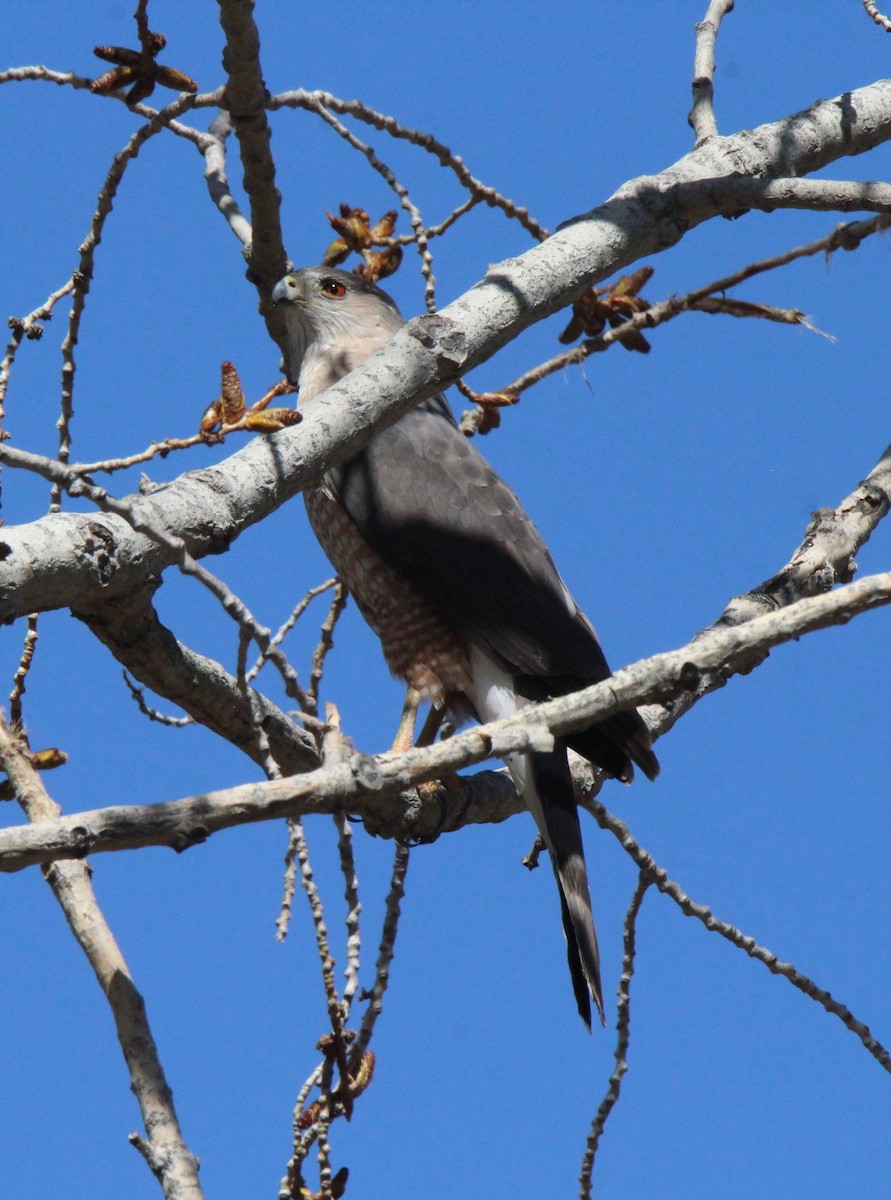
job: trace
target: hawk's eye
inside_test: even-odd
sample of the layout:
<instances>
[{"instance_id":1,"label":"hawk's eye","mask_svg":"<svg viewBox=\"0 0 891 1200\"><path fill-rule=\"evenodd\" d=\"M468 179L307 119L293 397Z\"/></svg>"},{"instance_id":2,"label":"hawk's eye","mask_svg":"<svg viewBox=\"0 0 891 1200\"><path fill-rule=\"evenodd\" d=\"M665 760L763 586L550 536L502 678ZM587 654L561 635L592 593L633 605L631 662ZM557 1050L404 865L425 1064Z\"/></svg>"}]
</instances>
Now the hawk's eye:
<instances>
[{"instance_id":1,"label":"hawk's eye","mask_svg":"<svg viewBox=\"0 0 891 1200\"><path fill-rule=\"evenodd\" d=\"M323 292L329 296L336 298L340 298L344 296L346 291L345 285L340 281L332 277L327 277L321 281L320 285Z\"/></svg>"}]
</instances>

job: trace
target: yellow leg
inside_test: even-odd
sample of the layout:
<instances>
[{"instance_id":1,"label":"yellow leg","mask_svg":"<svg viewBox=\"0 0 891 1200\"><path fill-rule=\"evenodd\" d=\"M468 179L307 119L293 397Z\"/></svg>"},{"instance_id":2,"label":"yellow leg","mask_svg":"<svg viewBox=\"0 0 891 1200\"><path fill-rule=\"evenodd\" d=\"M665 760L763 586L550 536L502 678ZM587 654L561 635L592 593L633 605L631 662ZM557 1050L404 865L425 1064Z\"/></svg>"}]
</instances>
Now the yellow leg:
<instances>
[{"instance_id":1,"label":"yellow leg","mask_svg":"<svg viewBox=\"0 0 891 1200\"><path fill-rule=\"evenodd\" d=\"M417 690L410 686L407 689L401 717L391 749L398 752L407 751L413 745L414 732L420 701L420 695Z\"/></svg>"},{"instance_id":2,"label":"yellow leg","mask_svg":"<svg viewBox=\"0 0 891 1200\"><path fill-rule=\"evenodd\" d=\"M445 717L445 709L441 707L431 707L415 745L420 746L428 746L434 742Z\"/></svg>"}]
</instances>

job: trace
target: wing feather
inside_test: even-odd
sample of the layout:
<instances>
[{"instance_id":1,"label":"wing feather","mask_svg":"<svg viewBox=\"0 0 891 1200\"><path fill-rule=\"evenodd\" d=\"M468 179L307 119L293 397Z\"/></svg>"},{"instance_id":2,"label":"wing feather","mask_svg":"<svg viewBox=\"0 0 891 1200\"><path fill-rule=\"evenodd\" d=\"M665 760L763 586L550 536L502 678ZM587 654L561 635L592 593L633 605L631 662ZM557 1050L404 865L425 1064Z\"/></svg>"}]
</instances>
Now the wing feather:
<instances>
[{"instance_id":1,"label":"wing feather","mask_svg":"<svg viewBox=\"0 0 891 1200\"><path fill-rule=\"evenodd\" d=\"M563 694L607 678L611 673L592 626L574 604L540 533L514 493L457 427L443 396L423 403L379 434L356 456L327 475L326 480L367 542L437 610L452 628L505 666L530 700ZM652 779L659 771L646 728L636 711L631 710L566 740L569 744L617 778L631 781L630 758Z\"/></svg>"},{"instance_id":2,"label":"wing feather","mask_svg":"<svg viewBox=\"0 0 891 1200\"><path fill-rule=\"evenodd\" d=\"M332 473L329 482L365 539L462 633L494 654L514 671L536 675L569 675L589 683L607 677L610 671L591 627L577 611L540 534L513 492L457 428L443 400L437 397L377 435L361 453Z\"/></svg>"}]
</instances>

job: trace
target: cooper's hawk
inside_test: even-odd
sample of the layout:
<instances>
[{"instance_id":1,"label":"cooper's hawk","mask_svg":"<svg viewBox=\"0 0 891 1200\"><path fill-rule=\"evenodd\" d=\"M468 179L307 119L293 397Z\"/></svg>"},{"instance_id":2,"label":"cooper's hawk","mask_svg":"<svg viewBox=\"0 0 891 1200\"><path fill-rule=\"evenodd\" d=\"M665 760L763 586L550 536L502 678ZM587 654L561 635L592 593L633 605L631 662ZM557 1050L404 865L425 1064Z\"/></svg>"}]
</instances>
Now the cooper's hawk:
<instances>
[{"instance_id":1,"label":"cooper's hawk","mask_svg":"<svg viewBox=\"0 0 891 1200\"><path fill-rule=\"evenodd\" d=\"M305 495L312 528L370 626L379 635L389 668L434 704L487 721L506 716L525 704L574 691L610 676L594 630L565 587L541 536L513 493L458 428L442 395L422 403L373 438L357 455L326 473L322 485ZM603 1019L599 961L580 827L567 756L568 746L625 783L633 778L633 760L651 780L659 771L648 732L637 711L620 713L586 730L556 740L552 751L510 756L507 766L548 847L559 887L570 971L580 1015L591 1028L590 992ZM397 306L385 292L361 278L336 268L307 268L284 277L272 294L285 313L290 361L298 379L301 405L359 365L404 323Z\"/></svg>"}]
</instances>

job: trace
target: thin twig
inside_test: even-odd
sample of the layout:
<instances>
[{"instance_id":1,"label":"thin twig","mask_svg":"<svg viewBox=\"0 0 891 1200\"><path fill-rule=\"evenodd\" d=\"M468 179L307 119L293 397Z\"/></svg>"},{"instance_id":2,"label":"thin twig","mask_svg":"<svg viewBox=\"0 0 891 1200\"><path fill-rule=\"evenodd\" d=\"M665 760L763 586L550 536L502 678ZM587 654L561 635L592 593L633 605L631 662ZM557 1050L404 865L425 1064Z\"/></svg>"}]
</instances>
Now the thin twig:
<instances>
[{"instance_id":1,"label":"thin twig","mask_svg":"<svg viewBox=\"0 0 891 1200\"><path fill-rule=\"evenodd\" d=\"M882 28L887 32L891 32L891 20L880 12L873 0L863 0L864 9L876 24Z\"/></svg>"},{"instance_id":2,"label":"thin twig","mask_svg":"<svg viewBox=\"0 0 891 1200\"><path fill-rule=\"evenodd\" d=\"M581 1200L590 1200L593 1167L599 1143L609 1116L619 1099L622 1080L628 1069L628 1049L630 1041L630 992L636 952L636 922L645 893L654 880L642 870L624 921L624 947L621 976L618 991L617 1030L617 1043L614 1053L615 1067L608 1084L608 1089L593 1120L582 1162L579 1195Z\"/></svg>"},{"instance_id":3,"label":"thin twig","mask_svg":"<svg viewBox=\"0 0 891 1200\"><path fill-rule=\"evenodd\" d=\"M71 72L59 72L40 65L13 68L0 72L0 85L16 82L45 82L78 90L91 91L94 80ZM104 95L93 94L100 99L111 100L124 105L132 112L151 121L166 110L159 110L143 102L130 105L121 89ZM203 151L203 146L208 136L205 132L171 118L166 118L165 123L170 132L191 142ZM209 108L218 109L223 101L224 88L220 87L212 92L192 95L191 109Z\"/></svg>"},{"instance_id":4,"label":"thin twig","mask_svg":"<svg viewBox=\"0 0 891 1200\"><path fill-rule=\"evenodd\" d=\"M211 439L200 433L184 438L171 438L152 443L146 450L127 456L85 463L77 462L69 464L70 470L76 475L90 475L98 473L105 473L109 474L147 462L156 457L166 458L172 452L191 448L199 444L215 444L222 439L226 427Z\"/></svg>"},{"instance_id":5,"label":"thin twig","mask_svg":"<svg viewBox=\"0 0 891 1200\"><path fill-rule=\"evenodd\" d=\"M397 139L405 140L431 154L445 167L454 172L462 186L488 206L501 210L510 219L516 219L537 241L544 241L549 235L548 230L533 218L525 207L516 204L473 176L460 157L431 135L403 125L393 117L380 113L358 100L343 100L326 91L307 92L298 90L279 94L270 99L269 106L272 110L282 107L298 107L313 109L319 104L342 115L350 115Z\"/></svg>"},{"instance_id":6,"label":"thin twig","mask_svg":"<svg viewBox=\"0 0 891 1200\"><path fill-rule=\"evenodd\" d=\"M359 897L359 887L353 848L352 829L350 822L341 810L333 815L338 834L338 849L345 888L344 897L346 902L347 958L343 1003L348 1017L359 982L361 940L360 917L362 907Z\"/></svg>"},{"instance_id":7,"label":"thin twig","mask_svg":"<svg viewBox=\"0 0 891 1200\"><path fill-rule=\"evenodd\" d=\"M59 459L64 465L70 458L71 432L70 427L73 414L73 395L76 367L74 352L78 339L81 320L94 270L95 251L101 240L106 220L112 210L114 199L126 169L148 140L163 129L170 118L178 115L192 106L195 97L184 93L154 116L132 135L126 146L116 154L99 193L97 208L92 215L88 234L79 248L79 263L73 275L73 298L67 331L62 343L61 410L58 422L59 436ZM62 487L57 481L53 486L51 496L51 511L59 511Z\"/></svg>"},{"instance_id":8,"label":"thin twig","mask_svg":"<svg viewBox=\"0 0 891 1200\"><path fill-rule=\"evenodd\" d=\"M310 711L314 714L317 712L319 687L321 683L326 659L334 645L333 635L335 627L347 603L349 593L341 579L334 579L334 593L328 613L320 628L320 636L312 657L309 684L307 690L307 698L311 705Z\"/></svg>"},{"instance_id":9,"label":"thin twig","mask_svg":"<svg viewBox=\"0 0 891 1200\"><path fill-rule=\"evenodd\" d=\"M330 1024L334 1034L342 1034L343 1026L342 1012L334 978L334 960L331 954L327 928L322 901L314 876L302 821L295 819L289 823L291 837L300 871L301 882L308 900L314 927Z\"/></svg>"},{"instance_id":10,"label":"thin twig","mask_svg":"<svg viewBox=\"0 0 891 1200\"><path fill-rule=\"evenodd\" d=\"M344 880L344 898L346 902L347 960L345 971L345 984L340 1010L342 1022L346 1022L349 1016L353 997L358 989L359 979L361 939L360 934L360 916L362 907L359 897L359 886L354 853L351 824L343 810L337 810L333 816L338 835L338 848L341 870ZM340 715L335 705L330 702L326 707L326 730L322 743L323 763L328 764L343 761L349 757L350 749L342 736ZM347 1078L341 1070L341 1082L346 1083Z\"/></svg>"},{"instance_id":11,"label":"thin twig","mask_svg":"<svg viewBox=\"0 0 891 1200\"><path fill-rule=\"evenodd\" d=\"M301 1194L302 1182L301 1165L306 1155L304 1116L309 1095L315 1088L321 1086L325 1065L324 1060L313 1071L302 1086L295 1103L292 1116L292 1140L293 1152L279 1187L278 1200L293 1200Z\"/></svg>"},{"instance_id":12,"label":"thin twig","mask_svg":"<svg viewBox=\"0 0 891 1200\"><path fill-rule=\"evenodd\" d=\"M69 86L76 90L90 90L93 81L91 77L80 76L73 72L59 72L43 66L36 65L6 69L0 73L0 85L12 82L36 81L53 83L58 86Z\"/></svg>"},{"instance_id":13,"label":"thin twig","mask_svg":"<svg viewBox=\"0 0 891 1200\"><path fill-rule=\"evenodd\" d=\"M180 728L195 724L194 718L187 715L180 717L164 714L147 703L145 699L144 690L129 675L126 670L122 672L124 681L140 711L151 720L167 727Z\"/></svg>"},{"instance_id":14,"label":"thin twig","mask_svg":"<svg viewBox=\"0 0 891 1200\"><path fill-rule=\"evenodd\" d=\"M22 698L26 690L26 679L31 667L38 636L38 620L39 614L34 613L27 618L27 627L19 664L14 676L12 690L9 697L10 705L10 722L13 728L22 728Z\"/></svg>"},{"instance_id":15,"label":"thin twig","mask_svg":"<svg viewBox=\"0 0 891 1200\"><path fill-rule=\"evenodd\" d=\"M269 780L280 779L283 774L271 751L269 739L263 724L263 713L255 690L250 688L246 679L247 657L252 638L250 630L243 626L239 628L236 678L237 686L250 717L251 734L256 752L255 757Z\"/></svg>"},{"instance_id":16,"label":"thin twig","mask_svg":"<svg viewBox=\"0 0 891 1200\"><path fill-rule=\"evenodd\" d=\"M470 196L465 202L458 206L439 224L425 227L423 232L425 238L429 240L442 235L467 213L482 202L482 198L478 196ZM384 247L415 244L418 240L417 234L396 235L372 240L372 245Z\"/></svg>"},{"instance_id":17,"label":"thin twig","mask_svg":"<svg viewBox=\"0 0 891 1200\"><path fill-rule=\"evenodd\" d=\"M317 944L331 1032L330 1053L326 1053L326 1060L320 1081L321 1103L312 1123L312 1129L319 1142L319 1163L323 1189L330 1186L330 1148L327 1138L328 1125L336 1112L336 1099L333 1081L335 1064L344 1090L344 1104L350 1105L348 1087L350 1078L344 1034L345 1008L338 995L334 975L334 961L331 952L321 895L315 882L302 821L292 820L289 824L290 832L301 874L301 882L309 902ZM295 1150L295 1157L304 1157L311 1144L311 1138L306 1138Z\"/></svg>"},{"instance_id":18,"label":"thin twig","mask_svg":"<svg viewBox=\"0 0 891 1200\"><path fill-rule=\"evenodd\" d=\"M14 317L9 318L8 324L13 331L3 359L0 363L0 422L5 416L4 408L10 373L18 347L23 339L38 341L43 333L42 323L50 321L56 304L73 290L75 280L69 279L59 288L50 294L43 304L22 318Z\"/></svg>"},{"instance_id":19,"label":"thin twig","mask_svg":"<svg viewBox=\"0 0 891 1200\"><path fill-rule=\"evenodd\" d=\"M405 893L405 879L409 862L409 845L400 843L396 845L389 889L385 905L385 914L375 971L375 979L371 990L368 994L369 1006L364 1016L359 1033L351 1053L351 1063L354 1067L360 1062L368 1047L383 1006L383 999L388 985L390 968L394 955L401 910L400 906Z\"/></svg>"},{"instance_id":20,"label":"thin twig","mask_svg":"<svg viewBox=\"0 0 891 1200\"><path fill-rule=\"evenodd\" d=\"M714 282L691 291L680 297L672 297L634 314L622 323L534 367L517 378L501 391L517 395L568 366L579 363L642 330L655 328L698 306L713 294L726 291L755 276L785 266L798 259L824 253L828 255L840 249L856 250L865 239L891 226L891 214L880 214L867 220L840 224L830 233L812 242L746 266ZM733 315L749 315L801 325L811 328L802 314L794 310L777 310L765 307L764 311L738 312ZM482 415L474 410L462 415L461 426L466 433L474 433Z\"/></svg>"},{"instance_id":21,"label":"thin twig","mask_svg":"<svg viewBox=\"0 0 891 1200\"><path fill-rule=\"evenodd\" d=\"M675 901L685 915L699 920L709 932L717 933L750 956L759 961L773 974L782 976L797 989L823 1007L825 1011L839 1018L846 1028L857 1036L868 1052L887 1072L891 1073L891 1053L872 1034L868 1027L853 1016L849 1009L796 968L792 963L780 961L773 952L757 944L751 936L715 916L709 908L692 900L653 858L632 836L626 824L614 816L597 800L590 800L585 804L600 826L614 835L641 871L647 874L658 890Z\"/></svg>"},{"instance_id":22,"label":"thin twig","mask_svg":"<svg viewBox=\"0 0 891 1200\"><path fill-rule=\"evenodd\" d=\"M331 1157L331 1149L328 1137L330 1125L331 1113L327 1094L323 1096L320 1114L316 1124L318 1141L317 1158L319 1166L319 1187L318 1196L319 1200L332 1200L331 1184L332 1180Z\"/></svg>"},{"instance_id":23,"label":"thin twig","mask_svg":"<svg viewBox=\"0 0 891 1200\"><path fill-rule=\"evenodd\" d=\"M276 919L276 939L281 942L286 941L293 912L293 901L296 890L297 858L297 842L291 829L284 859L284 871L282 889L282 897L279 913Z\"/></svg>"},{"instance_id":24,"label":"thin twig","mask_svg":"<svg viewBox=\"0 0 891 1200\"><path fill-rule=\"evenodd\" d=\"M318 115L355 149L364 155L371 166L396 194L402 207L408 215L415 235L415 241L421 260L421 271L425 281L425 302L428 312L435 312L435 279L432 269L433 258L429 248L425 225L420 211L411 199L407 188L399 180L391 168L378 157L372 148L351 132L321 101L310 98L307 107Z\"/></svg>"},{"instance_id":25,"label":"thin twig","mask_svg":"<svg viewBox=\"0 0 891 1200\"><path fill-rule=\"evenodd\" d=\"M309 589L303 597L294 608L289 616L272 637L270 643L273 647L280 645L302 615L306 610L313 599L334 587L337 583L336 576L317 586ZM248 682L252 682L258 675L267 659L264 655L260 655L251 667L246 676ZM311 677L310 684L307 690L307 697L315 695Z\"/></svg>"}]
</instances>

